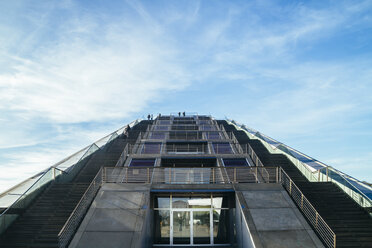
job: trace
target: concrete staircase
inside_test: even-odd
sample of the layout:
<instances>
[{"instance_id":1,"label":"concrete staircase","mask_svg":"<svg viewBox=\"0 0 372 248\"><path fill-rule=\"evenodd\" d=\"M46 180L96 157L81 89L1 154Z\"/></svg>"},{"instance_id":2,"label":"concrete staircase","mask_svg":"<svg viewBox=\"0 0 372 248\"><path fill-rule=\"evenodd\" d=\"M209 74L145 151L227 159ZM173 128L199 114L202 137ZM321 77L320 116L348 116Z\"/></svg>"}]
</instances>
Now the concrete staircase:
<instances>
[{"instance_id":1,"label":"concrete staircase","mask_svg":"<svg viewBox=\"0 0 372 248\"><path fill-rule=\"evenodd\" d=\"M50 184L33 202L0 237L0 247L4 248L8 247L19 248L43 247L47 248L58 247L57 238L58 234L93 179L102 166L114 167L117 161L126 144L137 138L139 132L145 130L150 122L146 121L138 124L130 131L128 140L122 136L115 139L101 150L95 152L91 157L87 158L86 164L71 182L65 183L55 181Z\"/></svg>"},{"instance_id":2,"label":"concrete staircase","mask_svg":"<svg viewBox=\"0 0 372 248\"><path fill-rule=\"evenodd\" d=\"M336 234L336 247L372 247L372 219L369 214L335 184L331 182L310 182L284 154L271 154L262 143L260 140L249 139L245 132L236 130L234 126L229 124L225 121L218 121L225 127L226 131L233 131L240 145L250 144L252 148L265 166L281 166L288 175L299 188L331 228Z\"/></svg>"}]
</instances>

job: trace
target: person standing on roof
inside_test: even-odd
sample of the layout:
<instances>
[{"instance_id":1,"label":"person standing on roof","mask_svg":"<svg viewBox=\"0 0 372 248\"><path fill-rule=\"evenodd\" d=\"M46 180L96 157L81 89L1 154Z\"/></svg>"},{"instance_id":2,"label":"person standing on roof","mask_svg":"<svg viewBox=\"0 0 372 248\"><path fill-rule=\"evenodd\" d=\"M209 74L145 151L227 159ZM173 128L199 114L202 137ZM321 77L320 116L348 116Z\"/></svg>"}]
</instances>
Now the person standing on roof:
<instances>
[{"instance_id":1,"label":"person standing on roof","mask_svg":"<svg viewBox=\"0 0 372 248\"><path fill-rule=\"evenodd\" d=\"M179 118L181 116L181 112L178 112Z\"/></svg>"},{"instance_id":2,"label":"person standing on roof","mask_svg":"<svg viewBox=\"0 0 372 248\"><path fill-rule=\"evenodd\" d=\"M185 112L183 112L183 116L185 117Z\"/></svg>"},{"instance_id":3,"label":"person standing on roof","mask_svg":"<svg viewBox=\"0 0 372 248\"><path fill-rule=\"evenodd\" d=\"M149 113L147 117L148 119L149 121L150 119L150 115Z\"/></svg>"}]
</instances>

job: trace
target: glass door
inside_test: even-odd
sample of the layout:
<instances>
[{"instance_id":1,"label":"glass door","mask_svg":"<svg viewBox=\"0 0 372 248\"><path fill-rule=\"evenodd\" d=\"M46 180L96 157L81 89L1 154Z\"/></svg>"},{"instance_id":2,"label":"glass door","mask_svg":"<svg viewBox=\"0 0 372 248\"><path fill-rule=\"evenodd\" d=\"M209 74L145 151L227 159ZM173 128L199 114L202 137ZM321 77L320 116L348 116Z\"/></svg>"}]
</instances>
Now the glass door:
<instances>
[{"instance_id":1,"label":"glass door","mask_svg":"<svg viewBox=\"0 0 372 248\"><path fill-rule=\"evenodd\" d=\"M229 210L225 198L221 196L209 197L204 195L196 196L183 195L180 194L176 195L168 195L158 196L154 202L154 246L201 246L199 245L211 246L231 243L228 236L231 229L229 218Z\"/></svg>"},{"instance_id":2,"label":"glass door","mask_svg":"<svg viewBox=\"0 0 372 248\"><path fill-rule=\"evenodd\" d=\"M190 211L173 211L173 222L172 229L173 233L172 237L173 239L173 244L190 244L191 238L190 217Z\"/></svg>"},{"instance_id":3,"label":"glass door","mask_svg":"<svg viewBox=\"0 0 372 248\"><path fill-rule=\"evenodd\" d=\"M193 215L193 234L192 232L193 240L193 244L211 244L211 232L210 228L211 224L211 220L210 215L211 215L211 211L192 211Z\"/></svg>"}]
</instances>

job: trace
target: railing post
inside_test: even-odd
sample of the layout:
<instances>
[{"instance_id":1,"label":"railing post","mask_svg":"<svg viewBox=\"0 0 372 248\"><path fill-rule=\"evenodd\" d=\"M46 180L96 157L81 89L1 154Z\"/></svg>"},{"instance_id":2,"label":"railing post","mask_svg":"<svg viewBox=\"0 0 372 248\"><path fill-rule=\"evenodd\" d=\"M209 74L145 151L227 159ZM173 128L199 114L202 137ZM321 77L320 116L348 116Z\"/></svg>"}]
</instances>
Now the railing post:
<instances>
[{"instance_id":1,"label":"railing post","mask_svg":"<svg viewBox=\"0 0 372 248\"><path fill-rule=\"evenodd\" d=\"M290 189L289 187L290 196L292 193L291 194L292 189L292 180L290 179L289 178L290 182Z\"/></svg>"},{"instance_id":2,"label":"railing post","mask_svg":"<svg viewBox=\"0 0 372 248\"><path fill-rule=\"evenodd\" d=\"M320 182L320 168L318 171L318 182Z\"/></svg>"},{"instance_id":3,"label":"railing post","mask_svg":"<svg viewBox=\"0 0 372 248\"><path fill-rule=\"evenodd\" d=\"M256 183L258 183L258 168L256 165L255 169L255 173L256 175L255 174L256 178Z\"/></svg>"},{"instance_id":4,"label":"railing post","mask_svg":"<svg viewBox=\"0 0 372 248\"><path fill-rule=\"evenodd\" d=\"M304 196L305 195L301 194L301 209L303 209L303 202Z\"/></svg>"},{"instance_id":5,"label":"railing post","mask_svg":"<svg viewBox=\"0 0 372 248\"><path fill-rule=\"evenodd\" d=\"M318 226L318 212L316 210L316 222L315 225L317 229Z\"/></svg>"},{"instance_id":6,"label":"railing post","mask_svg":"<svg viewBox=\"0 0 372 248\"><path fill-rule=\"evenodd\" d=\"M215 172L214 168L212 168L212 172L213 178L212 176L213 180L213 183L215 183Z\"/></svg>"},{"instance_id":7,"label":"railing post","mask_svg":"<svg viewBox=\"0 0 372 248\"><path fill-rule=\"evenodd\" d=\"M328 165L326 168L326 180L328 183L328 171L329 173L328 169Z\"/></svg>"},{"instance_id":8,"label":"railing post","mask_svg":"<svg viewBox=\"0 0 372 248\"><path fill-rule=\"evenodd\" d=\"M234 168L234 183L236 183L236 168Z\"/></svg>"},{"instance_id":9,"label":"railing post","mask_svg":"<svg viewBox=\"0 0 372 248\"><path fill-rule=\"evenodd\" d=\"M128 183L128 168L126 168L126 183Z\"/></svg>"},{"instance_id":10,"label":"railing post","mask_svg":"<svg viewBox=\"0 0 372 248\"><path fill-rule=\"evenodd\" d=\"M279 183L279 167L276 167L276 183Z\"/></svg>"},{"instance_id":11,"label":"railing post","mask_svg":"<svg viewBox=\"0 0 372 248\"><path fill-rule=\"evenodd\" d=\"M150 171L149 173L150 168L147 168L148 182L149 184L150 182Z\"/></svg>"},{"instance_id":12,"label":"railing post","mask_svg":"<svg viewBox=\"0 0 372 248\"><path fill-rule=\"evenodd\" d=\"M333 241L333 247L336 247L336 234L334 234Z\"/></svg>"}]
</instances>

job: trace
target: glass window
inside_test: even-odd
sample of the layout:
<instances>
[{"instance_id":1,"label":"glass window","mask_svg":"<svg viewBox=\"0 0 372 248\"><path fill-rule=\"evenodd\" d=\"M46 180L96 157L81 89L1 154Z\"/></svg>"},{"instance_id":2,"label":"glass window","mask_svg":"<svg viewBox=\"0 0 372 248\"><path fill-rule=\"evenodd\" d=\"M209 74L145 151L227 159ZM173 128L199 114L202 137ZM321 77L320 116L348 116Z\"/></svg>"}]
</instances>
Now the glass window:
<instances>
[{"instance_id":1,"label":"glass window","mask_svg":"<svg viewBox=\"0 0 372 248\"><path fill-rule=\"evenodd\" d=\"M169 130L169 126L157 125L159 126L155 126L154 129L155 130L161 131L159 130L165 131Z\"/></svg>"},{"instance_id":2,"label":"glass window","mask_svg":"<svg viewBox=\"0 0 372 248\"><path fill-rule=\"evenodd\" d=\"M228 143L212 143L214 151L217 154L233 154L233 151L231 145Z\"/></svg>"},{"instance_id":3,"label":"glass window","mask_svg":"<svg viewBox=\"0 0 372 248\"><path fill-rule=\"evenodd\" d=\"M210 244L210 211L193 211L193 238L194 244Z\"/></svg>"},{"instance_id":4,"label":"glass window","mask_svg":"<svg viewBox=\"0 0 372 248\"><path fill-rule=\"evenodd\" d=\"M206 137L207 139L216 140L221 139L220 133L216 131L212 132L214 131L210 132L206 132Z\"/></svg>"},{"instance_id":5,"label":"glass window","mask_svg":"<svg viewBox=\"0 0 372 248\"><path fill-rule=\"evenodd\" d=\"M143 146L141 152L143 154L160 154L162 143L160 142L155 142L153 143L147 143L143 144Z\"/></svg>"},{"instance_id":6,"label":"glass window","mask_svg":"<svg viewBox=\"0 0 372 248\"><path fill-rule=\"evenodd\" d=\"M132 167L139 166L153 167L155 163L155 159L132 159L130 165L128 166L134 166Z\"/></svg>"},{"instance_id":7,"label":"glass window","mask_svg":"<svg viewBox=\"0 0 372 248\"><path fill-rule=\"evenodd\" d=\"M154 243L157 244L169 244L170 242L170 211L168 210L156 210L154 211L155 223L155 232Z\"/></svg>"},{"instance_id":8,"label":"glass window","mask_svg":"<svg viewBox=\"0 0 372 248\"><path fill-rule=\"evenodd\" d=\"M239 166L248 166L247 160L244 158L235 158L233 159L223 159L223 164L224 162L225 167L234 166L238 167Z\"/></svg>"},{"instance_id":9,"label":"glass window","mask_svg":"<svg viewBox=\"0 0 372 248\"><path fill-rule=\"evenodd\" d=\"M172 208L189 208L189 201L190 197L172 197Z\"/></svg>"},{"instance_id":10,"label":"glass window","mask_svg":"<svg viewBox=\"0 0 372 248\"><path fill-rule=\"evenodd\" d=\"M190 212L188 211L174 211L173 214L173 243L176 244L190 244Z\"/></svg>"},{"instance_id":11,"label":"glass window","mask_svg":"<svg viewBox=\"0 0 372 248\"><path fill-rule=\"evenodd\" d=\"M163 197L159 196L160 197L156 197L154 204L154 208L170 208L170 197L168 196Z\"/></svg>"},{"instance_id":12,"label":"glass window","mask_svg":"<svg viewBox=\"0 0 372 248\"><path fill-rule=\"evenodd\" d=\"M165 139L166 133L162 132L152 132L150 136L151 139Z\"/></svg>"},{"instance_id":13,"label":"glass window","mask_svg":"<svg viewBox=\"0 0 372 248\"><path fill-rule=\"evenodd\" d=\"M208 131L212 130L216 130L215 126L209 125L201 125L200 128L200 130Z\"/></svg>"}]
</instances>

